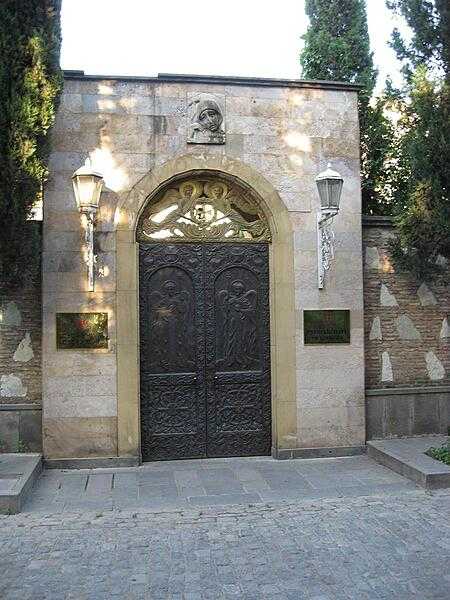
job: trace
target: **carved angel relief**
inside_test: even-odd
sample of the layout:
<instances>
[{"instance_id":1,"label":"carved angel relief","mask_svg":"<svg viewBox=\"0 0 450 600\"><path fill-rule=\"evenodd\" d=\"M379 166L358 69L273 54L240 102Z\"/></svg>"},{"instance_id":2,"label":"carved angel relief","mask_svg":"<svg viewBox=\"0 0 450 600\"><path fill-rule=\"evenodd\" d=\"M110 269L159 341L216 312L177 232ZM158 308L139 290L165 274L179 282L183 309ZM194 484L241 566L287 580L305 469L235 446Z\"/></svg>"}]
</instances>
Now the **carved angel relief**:
<instances>
[{"instance_id":1,"label":"carved angel relief","mask_svg":"<svg viewBox=\"0 0 450 600\"><path fill-rule=\"evenodd\" d=\"M239 278L231 281L227 289L223 289L217 293L217 302L219 310L223 313L223 324L222 339L220 340L221 350L218 365L221 368L256 368L258 363L257 334L257 319L256 315L257 301L257 292L253 289L247 289L246 283Z\"/></svg>"},{"instance_id":2,"label":"carved angel relief","mask_svg":"<svg viewBox=\"0 0 450 600\"><path fill-rule=\"evenodd\" d=\"M190 120L188 138L187 142L190 144L225 144L224 112L219 98L210 94L199 94L189 104L189 116Z\"/></svg>"},{"instance_id":3,"label":"carved angel relief","mask_svg":"<svg viewBox=\"0 0 450 600\"><path fill-rule=\"evenodd\" d=\"M148 297L149 319L148 325L149 329L149 336L152 341L152 351L149 357L149 363L152 368L158 367L164 370L169 364L171 368L180 367L194 367L193 353L185 350L190 349L194 335L192 330L193 296L182 284L182 278L176 279L177 270L173 269L173 279L168 279L162 282L154 282L154 288Z\"/></svg>"},{"instance_id":4,"label":"carved angel relief","mask_svg":"<svg viewBox=\"0 0 450 600\"><path fill-rule=\"evenodd\" d=\"M172 242L207 241L246 241L251 242L270 241L270 229L264 215L250 193L236 184L231 185L219 179L198 178L176 184L164 192L161 197L147 207L141 217L138 227L137 239L141 242L168 240Z\"/></svg>"}]
</instances>

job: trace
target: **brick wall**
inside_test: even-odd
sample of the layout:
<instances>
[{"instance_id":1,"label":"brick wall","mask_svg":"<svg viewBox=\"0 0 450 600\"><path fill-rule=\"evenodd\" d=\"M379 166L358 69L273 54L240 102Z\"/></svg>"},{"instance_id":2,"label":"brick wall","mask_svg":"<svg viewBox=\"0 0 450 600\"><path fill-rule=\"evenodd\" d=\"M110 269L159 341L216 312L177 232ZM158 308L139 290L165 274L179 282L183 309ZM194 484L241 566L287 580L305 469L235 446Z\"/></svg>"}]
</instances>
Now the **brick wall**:
<instances>
[{"instance_id":1,"label":"brick wall","mask_svg":"<svg viewBox=\"0 0 450 600\"><path fill-rule=\"evenodd\" d=\"M0 452L14 452L18 450L40 451L41 447L41 406L42 388L41 365L41 287L39 283L27 285L26 289L6 290L0 286ZM38 226L37 222L29 225Z\"/></svg>"},{"instance_id":2,"label":"brick wall","mask_svg":"<svg viewBox=\"0 0 450 600\"><path fill-rule=\"evenodd\" d=\"M395 233L388 221L378 220L369 224L366 219L363 230L364 274L365 367L366 389L383 388L441 386L450 384L450 342L448 326L450 307L448 287L436 284L424 284L416 281L407 274L394 272L387 250L389 241Z\"/></svg>"}]
</instances>

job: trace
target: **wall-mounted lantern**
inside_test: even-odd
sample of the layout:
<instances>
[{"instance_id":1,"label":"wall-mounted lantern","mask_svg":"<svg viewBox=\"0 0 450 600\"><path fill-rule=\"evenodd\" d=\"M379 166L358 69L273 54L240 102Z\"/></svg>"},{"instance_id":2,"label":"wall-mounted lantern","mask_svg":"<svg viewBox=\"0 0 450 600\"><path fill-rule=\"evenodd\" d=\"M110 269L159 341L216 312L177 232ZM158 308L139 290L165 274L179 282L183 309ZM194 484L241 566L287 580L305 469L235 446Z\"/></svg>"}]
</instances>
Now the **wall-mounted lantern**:
<instances>
[{"instance_id":1,"label":"wall-mounted lantern","mask_svg":"<svg viewBox=\"0 0 450 600\"><path fill-rule=\"evenodd\" d=\"M339 211L340 200L343 184L343 179L340 174L332 169L330 162L326 170L320 173L316 178L316 182L320 199L320 209L317 213L317 233L318 255L318 288L323 290L326 272L330 267L331 261L334 257L334 250L333 246L334 234L330 227L333 217L337 215Z\"/></svg>"},{"instance_id":2,"label":"wall-mounted lantern","mask_svg":"<svg viewBox=\"0 0 450 600\"><path fill-rule=\"evenodd\" d=\"M84 165L77 170L72 177L73 185L77 206L81 214L86 216L86 225L85 238L88 252L86 261L88 269L88 291L94 291L94 267L95 263L94 246L94 233L95 217L98 209L100 196L103 184L103 178L101 174L93 170L89 158L87 158Z\"/></svg>"}]
</instances>

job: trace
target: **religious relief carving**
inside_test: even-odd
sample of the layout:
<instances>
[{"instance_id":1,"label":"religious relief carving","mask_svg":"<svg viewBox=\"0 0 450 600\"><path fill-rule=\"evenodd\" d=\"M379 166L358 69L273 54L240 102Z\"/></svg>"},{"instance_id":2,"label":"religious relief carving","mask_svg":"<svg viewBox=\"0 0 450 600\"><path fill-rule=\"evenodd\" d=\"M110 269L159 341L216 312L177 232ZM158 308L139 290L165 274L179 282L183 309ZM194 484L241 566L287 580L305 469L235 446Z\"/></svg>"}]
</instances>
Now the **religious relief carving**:
<instances>
[{"instance_id":1,"label":"religious relief carving","mask_svg":"<svg viewBox=\"0 0 450 600\"><path fill-rule=\"evenodd\" d=\"M193 334L193 306L192 291L187 289L186 282L184 289L176 279L178 269L165 269L173 273L163 273L170 278L163 281L158 281L158 276L154 277L153 285L154 289L148 297L148 316L149 338L152 342L152 351L149 356L150 367L162 369L175 368L181 369L186 368L192 368L195 364L192 346Z\"/></svg>"},{"instance_id":2,"label":"religious relief carving","mask_svg":"<svg viewBox=\"0 0 450 600\"><path fill-rule=\"evenodd\" d=\"M217 366L220 370L231 369L254 369L258 364L257 329L256 311L257 305L257 294L256 290L249 288L242 279L234 279L229 284L227 289L223 289L218 292L216 301L222 316L222 326L219 332L221 341Z\"/></svg>"},{"instance_id":3,"label":"religious relief carving","mask_svg":"<svg viewBox=\"0 0 450 600\"><path fill-rule=\"evenodd\" d=\"M209 94L198 94L189 104L189 130L187 143L192 144L225 144L225 133L224 120L223 99Z\"/></svg>"},{"instance_id":4,"label":"religious relief carving","mask_svg":"<svg viewBox=\"0 0 450 600\"><path fill-rule=\"evenodd\" d=\"M139 222L137 238L141 242L152 242L167 240L172 242L209 241L220 241L233 242L240 241L253 242L270 241L270 230L264 215L249 192L237 184L231 184L218 178L213 179L199 178L189 180L176 184L167 190L146 208Z\"/></svg>"}]
</instances>

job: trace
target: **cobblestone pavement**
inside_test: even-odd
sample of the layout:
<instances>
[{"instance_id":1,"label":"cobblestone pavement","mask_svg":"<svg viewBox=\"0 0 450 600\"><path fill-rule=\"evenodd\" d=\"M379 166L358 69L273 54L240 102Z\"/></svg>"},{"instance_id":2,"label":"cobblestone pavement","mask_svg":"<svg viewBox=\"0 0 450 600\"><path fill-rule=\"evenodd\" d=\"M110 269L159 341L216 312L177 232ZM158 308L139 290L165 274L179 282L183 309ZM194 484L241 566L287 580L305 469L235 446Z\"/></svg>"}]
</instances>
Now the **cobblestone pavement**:
<instances>
[{"instance_id":1,"label":"cobblestone pavement","mask_svg":"<svg viewBox=\"0 0 450 600\"><path fill-rule=\"evenodd\" d=\"M448 600L450 596L450 493L430 495L416 489L396 495L284 502L159 512L154 510L94 512L90 511L43 514L39 512L0 517L0 599L5 600L136 600L223 600L228 599L251 600Z\"/></svg>"},{"instance_id":2,"label":"cobblestone pavement","mask_svg":"<svg viewBox=\"0 0 450 600\"><path fill-rule=\"evenodd\" d=\"M150 463L138 468L73 471L45 471L21 515L0 518L0 600L108 600L113 598L129 600L271 600L366 600L450 600L450 493L428 496L414 484L364 456L335 459L276 461L269 458L223 459Z\"/></svg>"},{"instance_id":3,"label":"cobblestone pavement","mask_svg":"<svg viewBox=\"0 0 450 600\"><path fill-rule=\"evenodd\" d=\"M124 509L128 510L153 509L158 510L283 501L329 497L352 497L377 494L397 493L416 488L413 483L365 456L343 458L276 461L269 457L153 462L137 468L72 471L49 470L44 472L25 511L59 512L64 511Z\"/></svg>"}]
</instances>

